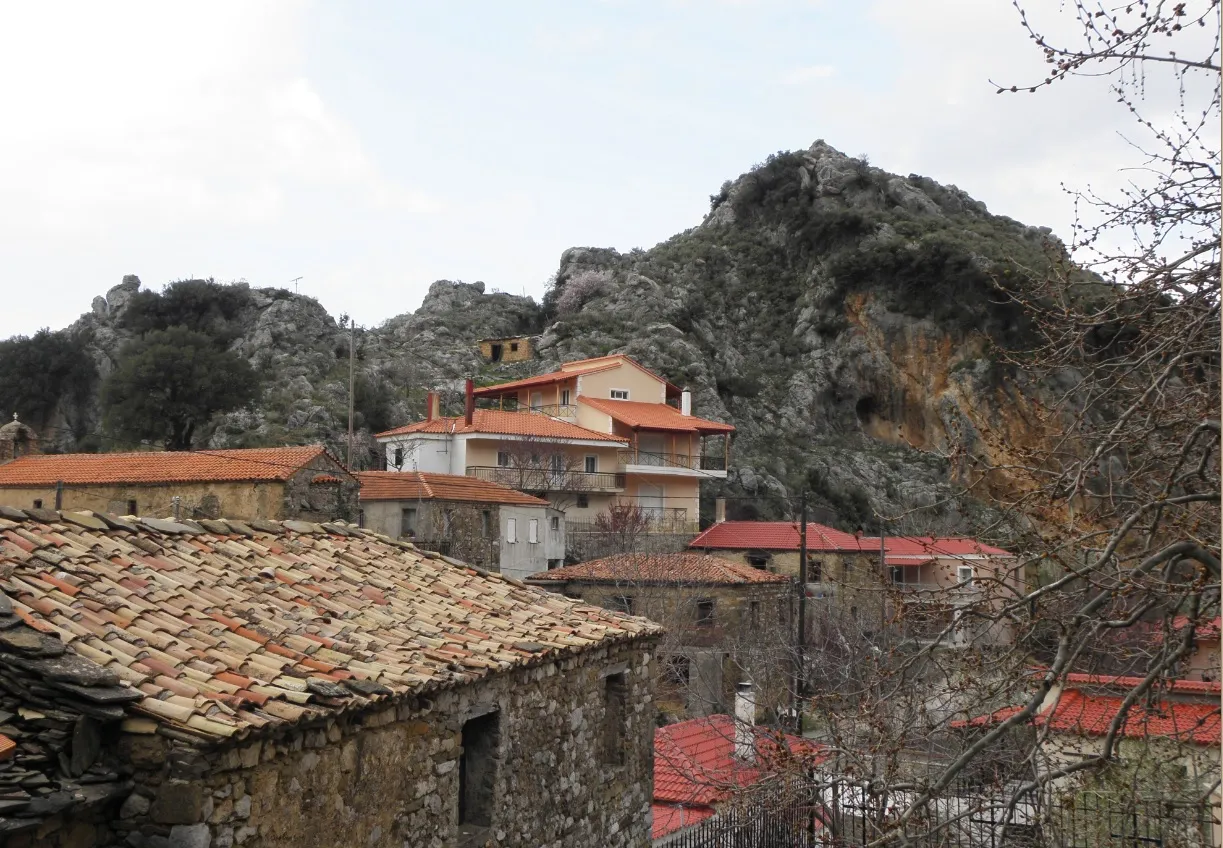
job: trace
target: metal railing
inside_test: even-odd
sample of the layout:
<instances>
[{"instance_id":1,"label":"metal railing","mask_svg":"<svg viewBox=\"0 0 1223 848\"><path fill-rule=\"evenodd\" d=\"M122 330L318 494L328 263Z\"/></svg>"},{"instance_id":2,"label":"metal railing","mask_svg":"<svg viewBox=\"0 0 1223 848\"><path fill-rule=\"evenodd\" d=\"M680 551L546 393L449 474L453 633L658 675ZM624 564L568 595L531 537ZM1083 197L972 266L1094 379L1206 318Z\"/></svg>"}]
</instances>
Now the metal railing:
<instances>
[{"instance_id":1,"label":"metal railing","mask_svg":"<svg viewBox=\"0 0 1223 848\"><path fill-rule=\"evenodd\" d=\"M643 524L641 528L617 528L607 522L591 521L566 521L566 533L621 533L630 534L637 532L648 534L671 534L696 535L699 531L699 521L689 519L688 509L682 508L648 508L642 508Z\"/></svg>"},{"instance_id":2,"label":"metal railing","mask_svg":"<svg viewBox=\"0 0 1223 848\"><path fill-rule=\"evenodd\" d=\"M550 404L524 405L516 403L510 406L484 405L479 408L510 412L543 414L552 417L573 418L577 416L577 406L573 404Z\"/></svg>"},{"instance_id":3,"label":"metal railing","mask_svg":"<svg viewBox=\"0 0 1223 848\"><path fill-rule=\"evenodd\" d=\"M720 471L727 470L724 457L708 455L692 456L684 454L635 451L630 449L618 451L618 466L623 468L629 465Z\"/></svg>"},{"instance_id":4,"label":"metal railing","mask_svg":"<svg viewBox=\"0 0 1223 848\"><path fill-rule=\"evenodd\" d=\"M530 492L541 491L602 492L623 490L625 486L625 475L621 472L596 472L557 470L542 468L506 466L467 466L466 471L467 476L503 485L516 490Z\"/></svg>"}]
</instances>

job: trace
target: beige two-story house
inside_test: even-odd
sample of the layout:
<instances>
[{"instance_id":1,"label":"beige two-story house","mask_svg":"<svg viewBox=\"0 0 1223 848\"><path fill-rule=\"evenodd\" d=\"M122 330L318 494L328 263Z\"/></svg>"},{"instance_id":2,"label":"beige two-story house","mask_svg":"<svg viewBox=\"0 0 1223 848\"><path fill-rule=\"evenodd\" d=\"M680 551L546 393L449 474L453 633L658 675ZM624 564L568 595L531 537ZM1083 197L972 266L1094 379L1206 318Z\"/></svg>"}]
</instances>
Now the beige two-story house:
<instances>
[{"instance_id":1,"label":"beige two-story house","mask_svg":"<svg viewBox=\"0 0 1223 848\"><path fill-rule=\"evenodd\" d=\"M442 417L431 394L426 420L378 434L389 470L465 474L540 496L564 511L570 525L591 525L611 514L615 505L633 505L654 531L696 533L701 481L725 478L734 426L693 416L690 395L622 354L563 364L556 372L476 389L469 381L464 416Z\"/></svg>"}]
</instances>

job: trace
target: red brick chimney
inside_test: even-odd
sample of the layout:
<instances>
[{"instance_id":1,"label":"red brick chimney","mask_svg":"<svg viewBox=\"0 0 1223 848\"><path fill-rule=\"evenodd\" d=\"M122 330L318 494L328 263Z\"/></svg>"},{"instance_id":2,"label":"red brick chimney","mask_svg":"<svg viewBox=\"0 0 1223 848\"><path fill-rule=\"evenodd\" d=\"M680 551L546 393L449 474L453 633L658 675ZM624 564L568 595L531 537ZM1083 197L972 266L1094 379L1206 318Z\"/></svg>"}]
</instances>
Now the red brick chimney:
<instances>
[{"instance_id":1,"label":"red brick chimney","mask_svg":"<svg viewBox=\"0 0 1223 848\"><path fill-rule=\"evenodd\" d=\"M469 427L473 424L475 406L474 391L474 382L472 378L467 378L465 386L465 425Z\"/></svg>"},{"instance_id":2,"label":"red brick chimney","mask_svg":"<svg viewBox=\"0 0 1223 848\"><path fill-rule=\"evenodd\" d=\"M427 393L427 401L426 420L430 421L434 420L440 416L440 407L439 396L437 392L432 391Z\"/></svg>"}]
</instances>

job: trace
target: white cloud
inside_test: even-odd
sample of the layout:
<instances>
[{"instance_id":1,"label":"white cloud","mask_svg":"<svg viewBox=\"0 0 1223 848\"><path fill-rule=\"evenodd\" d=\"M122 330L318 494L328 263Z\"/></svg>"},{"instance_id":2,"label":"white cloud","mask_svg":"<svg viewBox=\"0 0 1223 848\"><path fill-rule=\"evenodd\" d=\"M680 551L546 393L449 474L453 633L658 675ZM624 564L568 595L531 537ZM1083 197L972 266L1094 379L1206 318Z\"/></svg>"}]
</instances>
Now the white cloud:
<instances>
[{"instance_id":1,"label":"white cloud","mask_svg":"<svg viewBox=\"0 0 1223 848\"><path fill-rule=\"evenodd\" d=\"M835 76L837 70L831 65L813 65L793 69L785 73L780 80L784 85L801 85Z\"/></svg>"}]
</instances>

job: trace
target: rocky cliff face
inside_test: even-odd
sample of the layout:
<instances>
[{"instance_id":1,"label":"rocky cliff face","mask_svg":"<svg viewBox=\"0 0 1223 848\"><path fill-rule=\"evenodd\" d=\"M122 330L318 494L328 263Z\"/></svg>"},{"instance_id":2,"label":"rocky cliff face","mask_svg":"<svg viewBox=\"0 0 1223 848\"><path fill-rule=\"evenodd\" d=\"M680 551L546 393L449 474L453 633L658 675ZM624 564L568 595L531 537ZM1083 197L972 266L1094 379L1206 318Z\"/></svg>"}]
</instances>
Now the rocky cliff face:
<instances>
[{"instance_id":1,"label":"rocky cliff face","mask_svg":"<svg viewBox=\"0 0 1223 848\"><path fill-rule=\"evenodd\" d=\"M996 215L961 191L919 176L899 177L844 155L820 141L804 152L781 153L721 188L704 223L645 252L573 247L562 255L556 281L543 302L486 291L482 283L436 282L419 309L357 334L359 463L376 463L368 434L420 416L425 390L439 388L457 412L464 376L492 382L544 371L565 360L622 351L694 392L696 413L736 424L735 467L722 493L733 496L731 515L771 517L790 514L785 498L805 488L814 493L817 518L873 531L875 514L893 516L890 532L970 532L989 516L979 502L956 494L977 453L995 451L991 444L1030 437L1026 413L1039 390L997 364L993 346L1023 341L1025 316L1005 301L1007 281L1044 262L1049 233ZM348 332L315 301L284 291L252 289L232 347L267 374L268 384L260 408L218 417L204 435L213 447L323 440L341 450L346 427ZM102 377L126 338L119 319L140 281L127 277L77 322ZM475 343L480 337L538 333L539 361L491 366L480 361ZM96 425L96 409L83 416Z\"/></svg>"}]
</instances>

